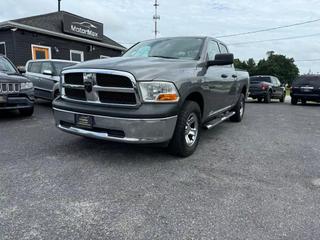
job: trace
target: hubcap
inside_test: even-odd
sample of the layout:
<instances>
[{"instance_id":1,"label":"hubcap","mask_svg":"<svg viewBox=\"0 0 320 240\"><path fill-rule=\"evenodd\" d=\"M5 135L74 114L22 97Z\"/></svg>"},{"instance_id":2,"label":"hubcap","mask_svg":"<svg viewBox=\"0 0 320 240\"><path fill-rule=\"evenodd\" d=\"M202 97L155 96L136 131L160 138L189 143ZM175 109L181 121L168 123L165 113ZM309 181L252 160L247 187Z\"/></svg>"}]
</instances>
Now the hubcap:
<instances>
[{"instance_id":1,"label":"hubcap","mask_svg":"<svg viewBox=\"0 0 320 240\"><path fill-rule=\"evenodd\" d=\"M185 139L188 146L191 147L196 141L198 134L198 128L199 126L198 119L195 113L191 113L188 118L185 127Z\"/></svg>"}]
</instances>

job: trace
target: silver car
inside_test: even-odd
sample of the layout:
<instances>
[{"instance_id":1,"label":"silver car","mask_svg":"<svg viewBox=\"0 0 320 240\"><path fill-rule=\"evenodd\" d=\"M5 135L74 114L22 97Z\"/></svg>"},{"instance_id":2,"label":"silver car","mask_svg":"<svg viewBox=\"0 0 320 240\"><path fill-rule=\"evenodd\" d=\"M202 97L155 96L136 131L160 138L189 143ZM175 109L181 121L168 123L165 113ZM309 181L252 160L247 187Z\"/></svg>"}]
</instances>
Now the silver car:
<instances>
[{"instance_id":1,"label":"silver car","mask_svg":"<svg viewBox=\"0 0 320 240\"><path fill-rule=\"evenodd\" d=\"M59 96L59 84L60 76L62 69L77 64L77 62L68 61L64 60L54 60L31 60L27 62L26 67L26 71L25 76L33 82L35 93L35 97L50 100L52 100Z\"/></svg>"}]
</instances>

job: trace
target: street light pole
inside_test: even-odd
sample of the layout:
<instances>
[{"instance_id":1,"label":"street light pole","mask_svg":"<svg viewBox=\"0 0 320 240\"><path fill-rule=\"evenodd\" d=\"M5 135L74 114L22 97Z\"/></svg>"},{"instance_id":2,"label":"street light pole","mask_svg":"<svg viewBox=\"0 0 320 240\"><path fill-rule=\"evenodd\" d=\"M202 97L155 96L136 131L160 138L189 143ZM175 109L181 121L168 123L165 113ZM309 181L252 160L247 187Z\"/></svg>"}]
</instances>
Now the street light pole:
<instances>
[{"instance_id":1,"label":"street light pole","mask_svg":"<svg viewBox=\"0 0 320 240\"><path fill-rule=\"evenodd\" d=\"M61 0L58 0L58 12L62 11L61 10Z\"/></svg>"}]
</instances>

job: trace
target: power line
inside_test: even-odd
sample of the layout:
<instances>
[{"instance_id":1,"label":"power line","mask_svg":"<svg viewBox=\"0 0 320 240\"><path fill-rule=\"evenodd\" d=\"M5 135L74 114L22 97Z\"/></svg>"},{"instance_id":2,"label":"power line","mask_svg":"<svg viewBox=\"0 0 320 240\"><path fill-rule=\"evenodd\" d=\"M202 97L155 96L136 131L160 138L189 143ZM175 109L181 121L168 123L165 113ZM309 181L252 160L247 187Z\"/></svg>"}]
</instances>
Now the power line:
<instances>
[{"instance_id":1,"label":"power line","mask_svg":"<svg viewBox=\"0 0 320 240\"><path fill-rule=\"evenodd\" d=\"M296 23L288 25L286 25L275 27L269 28L258 30L246 32L233 34L218 36L215 37L217 38L222 38L238 36L245 35L253 34L263 32L271 31L280 29L293 27L303 25L312 23L320 21L320 18L317 19L308 21L307 21Z\"/></svg>"},{"instance_id":2,"label":"power line","mask_svg":"<svg viewBox=\"0 0 320 240\"><path fill-rule=\"evenodd\" d=\"M304 35L292 37L281 38L273 39L260 40L254 41L240 42L227 44L230 46L242 45L256 43L260 43L276 41L280 41L289 40L298 39L307 38L311 37L318 36L320 35L320 33L316 33L318 34Z\"/></svg>"},{"instance_id":3,"label":"power line","mask_svg":"<svg viewBox=\"0 0 320 240\"><path fill-rule=\"evenodd\" d=\"M306 59L302 60L295 60L295 62L309 62L320 61L320 59Z\"/></svg>"}]
</instances>

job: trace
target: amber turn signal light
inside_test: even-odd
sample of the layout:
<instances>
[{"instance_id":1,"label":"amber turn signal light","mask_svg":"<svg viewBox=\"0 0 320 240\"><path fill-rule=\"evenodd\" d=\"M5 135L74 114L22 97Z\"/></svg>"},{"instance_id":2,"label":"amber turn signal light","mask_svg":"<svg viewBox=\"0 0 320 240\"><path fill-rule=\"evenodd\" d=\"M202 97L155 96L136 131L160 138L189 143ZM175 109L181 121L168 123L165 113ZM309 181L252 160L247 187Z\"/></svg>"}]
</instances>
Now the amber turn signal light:
<instances>
[{"instance_id":1,"label":"amber turn signal light","mask_svg":"<svg viewBox=\"0 0 320 240\"><path fill-rule=\"evenodd\" d=\"M178 98L177 94L173 93L171 94L160 94L157 99L159 101L177 101L178 99Z\"/></svg>"}]
</instances>

